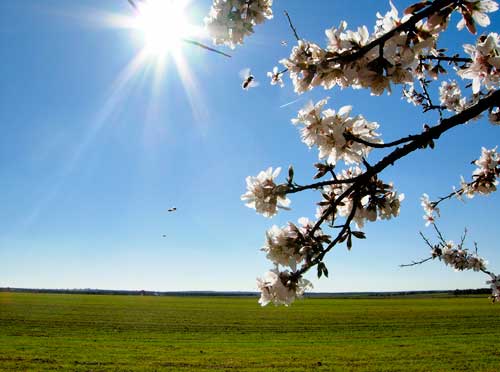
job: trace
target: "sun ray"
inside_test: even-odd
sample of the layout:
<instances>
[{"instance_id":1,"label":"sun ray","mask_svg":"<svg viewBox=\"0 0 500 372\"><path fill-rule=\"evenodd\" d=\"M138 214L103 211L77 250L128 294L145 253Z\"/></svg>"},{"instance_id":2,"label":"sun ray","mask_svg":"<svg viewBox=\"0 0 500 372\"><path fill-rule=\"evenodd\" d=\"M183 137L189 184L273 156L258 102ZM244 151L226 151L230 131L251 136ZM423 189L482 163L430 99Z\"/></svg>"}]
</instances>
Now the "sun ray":
<instances>
[{"instance_id":1,"label":"sun ray","mask_svg":"<svg viewBox=\"0 0 500 372\"><path fill-rule=\"evenodd\" d=\"M110 92L103 107L101 108L88 128L83 138L75 147L71 155L58 173L50 183L50 188L45 192L45 196L38 200L22 223L23 227L26 228L36 222L40 215L58 195L66 180L69 177L84 155L86 150L92 143L104 126L110 122L113 116L117 114L117 110L125 99L131 87L129 86L147 60L147 52L141 51L122 70L111 86Z\"/></svg>"},{"instance_id":2,"label":"sun ray","mask_svg":"<svg viewBox=\"0 0 500 372\"><path fill-rule=\"evenodd\" d=\"M208 117L208 110L201 95L201 87L198 81L194 77L187 60L180 50L173 51L173 57L175 65L180 77L194 117L198 124L206 122Z\"/></svg>"}]
</instances>

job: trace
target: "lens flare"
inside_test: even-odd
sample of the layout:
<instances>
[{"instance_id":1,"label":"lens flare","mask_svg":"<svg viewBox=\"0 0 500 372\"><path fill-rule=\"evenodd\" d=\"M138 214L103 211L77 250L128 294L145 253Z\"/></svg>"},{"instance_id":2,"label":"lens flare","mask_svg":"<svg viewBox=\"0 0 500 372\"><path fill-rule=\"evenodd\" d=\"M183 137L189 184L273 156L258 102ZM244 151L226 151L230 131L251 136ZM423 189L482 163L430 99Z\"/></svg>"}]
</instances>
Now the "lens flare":
<instances>
[{"instance_id":1,"label":"lens flare","mask_svg":"<svg viewBox=\"0 0 500 372\"><path fill-rule=\"evenodd\" d=\"M150 54L159 55L167 53L178 48L183 39L192 36L196 33L196 28L189 24L185 11L187 1L169 0L148 0L137 4L138 15L135 19L135 26L142 34L145 44L145 48Z\"/></svg>"}]
</instances>

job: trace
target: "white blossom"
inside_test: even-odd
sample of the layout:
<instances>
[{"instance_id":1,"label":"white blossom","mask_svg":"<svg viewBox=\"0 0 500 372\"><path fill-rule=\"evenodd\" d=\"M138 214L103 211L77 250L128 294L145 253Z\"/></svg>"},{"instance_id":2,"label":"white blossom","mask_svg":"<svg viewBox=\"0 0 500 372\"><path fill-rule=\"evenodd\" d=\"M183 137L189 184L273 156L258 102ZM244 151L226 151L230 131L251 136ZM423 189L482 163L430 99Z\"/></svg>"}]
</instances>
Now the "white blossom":
<instances>
[{"instance_id":1,"label":"white blossom","mask_svg":"<svg viewBox=\"0 0 500 372\"><path fill-rule=\"evenodd\" d=\"M500 125L500 108L498 107L494 107L489 113L488 117L490 122L495 125Z\"/></svg>"},{"instance_id":2,"label":"white blossom","mask_svg":"<svg viewBox=\"0 0 500 372\"><path fill-rule=\"evenodd\" d=\"M405 98L408 103L412 103L415 107L416 106L422 105L423 101L423 99L421 95L416 91L413 85L414 84L410 84L402 90L402 98Z\"/></svg>"},{"instance_id":3,"label":"white blossom","mask_svg":"<svg viewBox=\"0 0 500 372\"><path fill-rule=\"evenodd\" d=\"M481 157L473 162L477 167L472 174L473 181L467 183L462 176L461 179L461 190L460 194L464 194L469 198L473 198L477 194L485 195L490 193L496 191L498 183L498 178L500 175L500 155L497 151L497 147L489 150L483 147L482 150Z\"/></svg>"},{"instance_id":4,"label":"white blossom","mask_svg":"<svg viewBox=\"0 0 500 372\"><path fill-rule=\"evenodd\" d=\"M415 77L423 77L423 72L427 71L426 64L420 63L419 55L424 53L431 54L434 50L438 33L446 27L448 16L431 18L433 23L420 21L415 26L415 30L410 33L404 30L391 36L383 43L383 53L380 53L378 48L373 48L354 59L348 57L372 41L383 36L407 20L408 16L399 19L398 11L391 2L391 10L383 16L379 14L374 31L371 35L366 26L362 26L355 30L349 30L345 21L340 22L339 26L326 30L327 44L326 48L322 48L318 45L308 41L300 40L297 46L293 48L290 57L280 61L289 71L296 92L300 94L311 89L316 86L322 86L326 89L330 89L335 86L370 89L373 95L379 95L384 92L391 93L391 84L412 84ZM429 64L428 72L432 72Z\"/></svg>"},{"instance_id":5,"label":"white blossom","mask_svg":"<svg viewBox=\"0 0 500 372\"><path fill-rule=\"evenodd\" d=\"M320 228L316 229L312 238L311 231L315 224L309 219L303 217L299 219L299 226L290 222L285 226L281 228L274 224L266 233L266 240L264 245L261 250L267 253L267 258L275 264L289 267L293 270L296 270L298 264L302 263L306 258L309 260L313 259L322 247L318 247L318 242L330 242L330 237L324 234Z\"/></svg>"},{"instance_id":6,"label":"white blossom","mask_svg":"<svg viewBox=\"0 0 500 372\"><path fill-rule=\"evenodd\" d=\"M363 194L357 196L356 200L353 199L353 195L347 195L336 207L335 213L331 213L325 218L331 222L337 215L343 217L348 217L355 206L356 208L353 220L358 227L362 228L366 221L375 221L378 219L388 219L399 216L401 200L404 200L404 194L398 194L394 189L392 183L386 184L379 180L373 177L363 189ZM321 218L330 208L333 202L351 186L350 182L323 186L323 201L319 203L316 214L316 218ZM344 170L339 174L335 178L340 181L346 180L357 177L363 173L360 167L352 167Z\"/></svg>"},{"instance_id":7,"label":"white blossom","mask_svg":"<svg viewBox=\"0 0 500 372\"><path fill-rule=\"evenodd\" d=\"M272 72L267 72L267 76L271 79L271 85L275 85L277 84L281 87L285 86L284 85L284 83L282 79L282 74L279 70L277 66L275 66Z\"/></svg>"},{"instance_id":8,"label":"white blossom","mask_svg":"<svg viewBox=\"0 0 500 372\"><path fill-rule=\"evenodd\" d=\"M406 196L402 193L398 194L398 193L394 191L389 191L391 192L386 193L383 198L379 200L379 204L377 209L379 213L381 219L389 219L399 216L400 210L401 201L403 201ZM392 183L388 185L392 188L393 187Z\"/></svg>"},{"instance_id":9,"label":"white blossom","mask_svg":"<svg viewBox=\"0 0 500 372\"><path fill-rule=\"evenodd\" d=\"M315 76L316 65L322 61L323 61L326 55L326 51L321 48L316 44L303 40L299 40L298 45L293 47L290 57L287 59L283 59L279 62L287 68L293 83L295 92L300 94L313 88L311 84L312 80Z\"/></svg>"},{"instance_id":10,"label":"white blossom","mask_svg":"<svg viewBox=\"0 0 500 372\"><path fill-rule=\"evenodd\" d=\"M347 164L360 163L363 157L366 157L373 148L347 137L352 136L361 140L372 143L382 143L376 130L380 126L375 122L368 122L363 116L359 115L355 117L350 116L352 106L345 106L336 111L329 109L321 111L322 107L326 104L327 99L319 101L315 106L310 101L298 114L298 118L292 119L292 123L305 125L301 129L301 136L304 143L310 147L317 146L319 151L319 159L326 159L329 164L336 164L339 160L343 160Z\"/></svg>"},{"instance_id":11,"label":"white blossom","mask_svg":"<svg viewBox=\"0 0 500 372\"><path fill-rule=\"evenodd\" d=\"M276 264L279 264L283 266L288 266L295 270L296 268L296 263L301 261L302 257L299 253L300 245L297 241L297 234L288 226L280 228L274 224L266 233L266 242L261 250L267 252L267 258Z\"/></svg>"},{"instance_id":12,"label":"white blossom","mask_svg":"<svg viewBox=\"0 0 500 372\"><path fill-rule=\"evenodd\" d=\"M254 26L263 22L267 19L273 18L272 7L272 0L253 0L249 1L241 0L214 0L208 16L205 19L205 26L210 36L212 37L215 44L224 44L232 48L238 44L242 44L244 37L252 34Z\"/></svg>"},{"instance_id":13,"label":"white blossom","mask_svg":"<svg viewBox=\"0 0 500 372\"><path fill-rule=\"evenodd\" d=\"M478 94L483 85L488 91L497 88L500 82L500 36L496 33L490 33L486 36L480 37L475 45L465 44L464 47L465 52L471 56L472 62L465 68L456 73L463 78L472 80L472 90L474 94Z\"/></svg>"},{"instance_id":14,"label":"white blossom","mask_svg":"<svg viewBox=\"0 0 500 372\"><path fill-rule=\"evenodd\" d=\"M498 181L499 169L498 169L500 157L495 148L489 150L483 147L481 157L473 163L477 166L473 173L474 182L470 187L474 188L474 192L482 194L488 194L496 190L496 186L498 185Z\"/></svg>"},{"instance_id":15,"label":"white blossom","mask_svg":"<svg viewBox=\"0 0 500 372\"><path fill-rule=\"evenodd\" d=\"M467 9L467 13L471 16L476 23L483 27L487 27L490 23L490 19L486 13L493 12L498 10L498 5L495 1L491 0L463 0L463 9ZM464 16L457 25L458 30L462 30L464 26L466 26L465 14Z\"/></svg>"},{"instance_id":16,"label":"white blossom","mask_svg":"<svg viewBox=\"0 0 500 372\"><path fill-rule=\"evenodd\" d=\"M445 264L452 267L457 271L469 270L478 271L486 269L486 263L484 259L480 257L475 254L469 254L468 250L463 248L461 245L457 246L451 241L446 242L448 243L442 245L441 255L437 256L442 259ZM434 251L438 254L440 252Z\"/></svg>"},{"instance_id":17,"label":"white blossom","mask_svg":"<svg viewBox=\"0 0 500 372\"><path fill-rule=\"evenodd\" d=\"M473 163L479 168L475 172L475 174L483 174L487 173L494 172L498 166L500 161L500 157L497 151L497 147L489 150L483 147L482 146L482 150L481 157Z\"/></svg>"},{"instance_id":18,"label":"white blossom","mask_svg":"<svg viewBox=\"0 0 500 372\"><path fill-rule=\"evenodd\" d=\"M427 226L434 223L435 221L436 216L439 216L440 214L439 208L436 207L434 203L430 201L429 196L425 193L424 193L421 198L421 205L424 210L424 215L423 217L426 222L426 226Z\"/></svg>"},{"instance_id":19,"label":"white blossom","mask_svg":"<svg viewBox=\"0 0 500 372\"><path fill-rule=\"evenodd\" d=\"M490 274L491 280L487 281L486 284L490 284L490 286L492 290L492 294L491 298L493 302L495 302L500 301L500 275L496 276L494 276L496 275L492 273Z\"/></svg>"},{"instance_id":20,"label":"white blossom","mask_svg":"<svg viewBox=\"0 0 500 372\"><path fill-rule=\"evenodd\" d=\"M261 306L265 306L271 302L277 305L290 305L294 300L303 296L305 290L312 288L312 284L307 280L301 277L297 280L293 280L291 274L287 271L281 272L276 268L269 271L261 278L257 278L257 286L261 293L261 296L259 302Z\"/></svg>"},{"instance_id":21,"label":"white blossom","mask_svg":"<svg viewBox=\"0 0 500 372\"><path fill-rule=\"evenodd\" d=\"M241 196L241 200L247 200L246 206L255 209L257 213L263 214L266 217L271 217L276 214L278 208L288 209L290 202L285 193L287 189L287 185L276 185L274 181L282 169L279 167L274 170L270 167L266 171L262 171L255 177L249 176L246 178L247 192Z\"/></svg>"},{"instance_id":22,"label":"white blossom","mask_svg":"<svg viewBox=\"0 0 500 372\"><path fill-rule=\"evenodd\" d=\"M465 106L466 100L464 97L462 97L461 91L456 81L454 80L452 81L443 81L439 89L440 99L441 105L445 107L448 111L458 112L462 111Z\"/></svg>"}]
</instances>

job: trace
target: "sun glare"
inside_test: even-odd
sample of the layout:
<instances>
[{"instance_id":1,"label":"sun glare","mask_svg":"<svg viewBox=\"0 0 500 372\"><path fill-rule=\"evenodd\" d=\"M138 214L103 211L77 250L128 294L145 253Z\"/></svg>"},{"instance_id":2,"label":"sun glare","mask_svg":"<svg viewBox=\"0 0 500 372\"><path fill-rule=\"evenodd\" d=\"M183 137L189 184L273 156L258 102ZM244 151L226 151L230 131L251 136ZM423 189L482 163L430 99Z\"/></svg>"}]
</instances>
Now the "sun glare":
<instances>
[{"instance_id":1,"label":"sun glare","mask_svg":"<svg viewBox=\"0 0 500 372\"><path fill-rule=\"evenodd\" d=\"M196 28L189 24L185 11L187 1L177 0L148 0L139 2L137 8L138 12L135 21L135 26L142 34L145 44L145 48L150 54L159 55L167 53L177 49L184 38L188 38L196 33Z\"/></svg>"},{"instance_id":2,"label":"sun glare","mask_svg":"<svg viewBox=\"0 0 500 372\"><path fill-rule=\"evenodd\" d=\"M197 8L191 4L192 0L129 0L130 8L130 14L126 16L110 13L104 15L105 23L111 27L132 30L133 49L137 49L138 40L141 45L132 61L130 61L116 80L112 94L105 107L105 112L111 115L130 92L147 78L151 83L151 92L148 105L145 106L146 122L156 116L160 108L165 106L157 99L165 93L164 88L169 79L178 77L185 91L196 122L205 122L206 110L200 90L200 85L189 65L200 61L203 56L199 54L190 55L188 59L184 54L185 47L194 48L198 45L204 45L198 41L207 38L204 28L191 23L194 14L198 14ZM167 74L168 68L176 68L177 74ZM108 114L101 120L104 122ZM204 46L203 49L211 49Z\"/></svg>"}]
</instances>

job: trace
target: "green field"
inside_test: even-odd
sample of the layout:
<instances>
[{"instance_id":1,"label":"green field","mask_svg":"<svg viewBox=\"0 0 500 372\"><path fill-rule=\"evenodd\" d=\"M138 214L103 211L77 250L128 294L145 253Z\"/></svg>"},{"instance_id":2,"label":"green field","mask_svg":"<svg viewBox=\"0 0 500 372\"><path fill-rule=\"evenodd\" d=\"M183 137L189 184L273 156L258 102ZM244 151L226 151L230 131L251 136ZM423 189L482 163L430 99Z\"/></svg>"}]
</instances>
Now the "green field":
<instances>
[{"instance_id":1,"label":"green field","mask_svg":"<svg viewBox=\"0 0 500 372\"><path fill-rule=\"evenodd\" d=\"M301 371L308 370L331 371L500 371L500 306L492 304L485 298L412 298L340 299L305 299L288 308L271 306L261 309L255 298L114 296L0 293L0 371L68 370L73 371L201 370L238 371Z\"/></svg>"}]
</instances>

